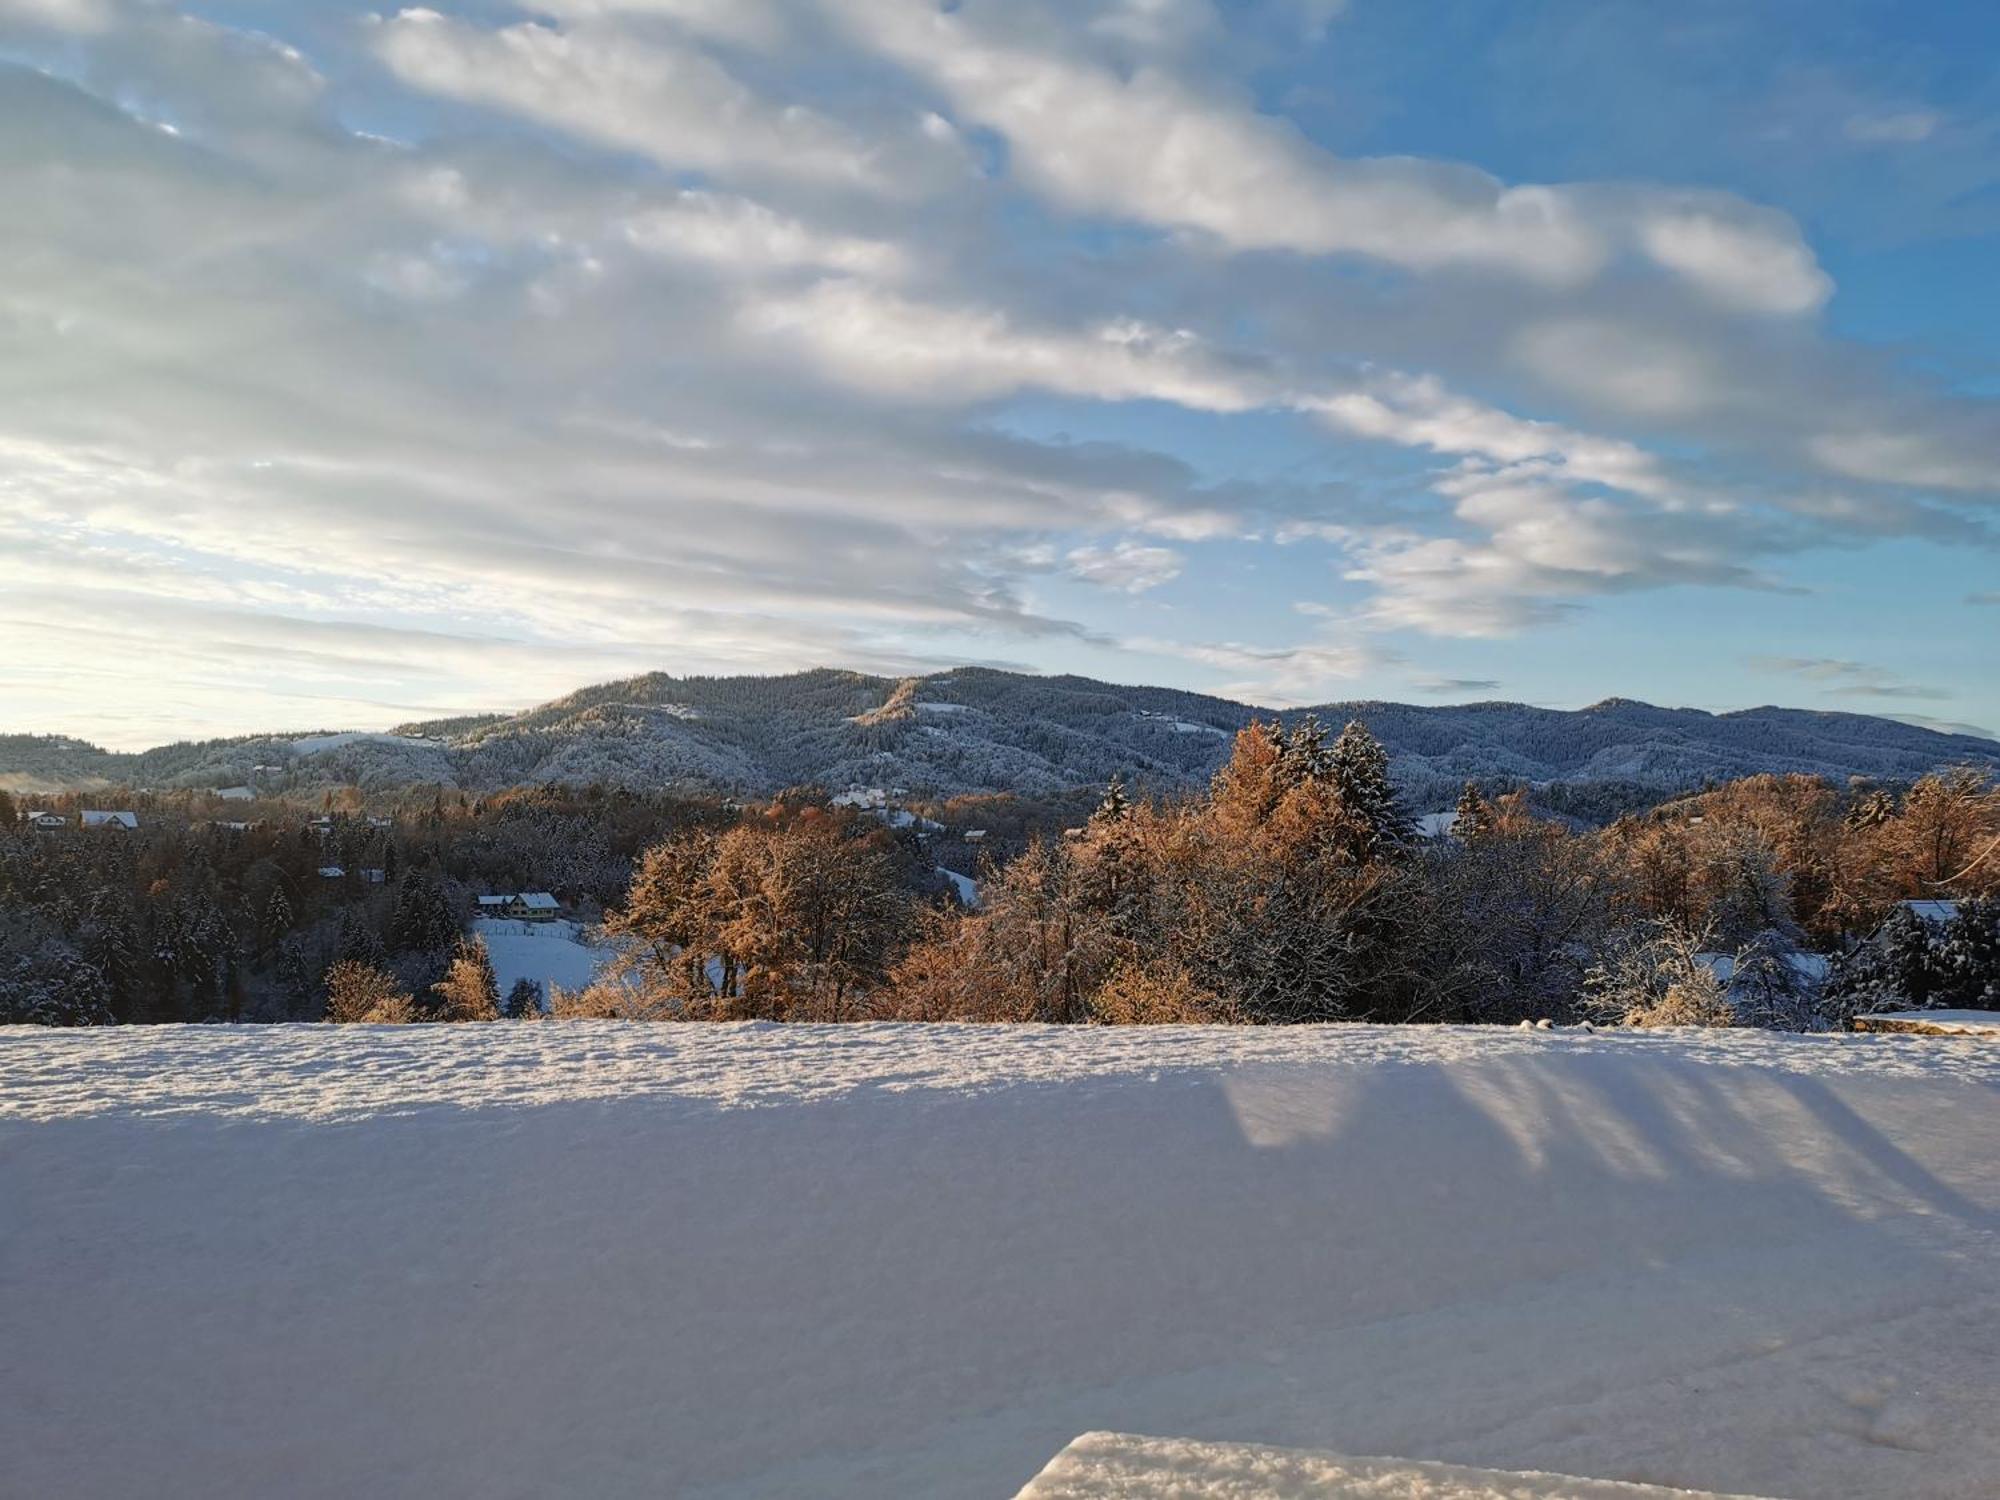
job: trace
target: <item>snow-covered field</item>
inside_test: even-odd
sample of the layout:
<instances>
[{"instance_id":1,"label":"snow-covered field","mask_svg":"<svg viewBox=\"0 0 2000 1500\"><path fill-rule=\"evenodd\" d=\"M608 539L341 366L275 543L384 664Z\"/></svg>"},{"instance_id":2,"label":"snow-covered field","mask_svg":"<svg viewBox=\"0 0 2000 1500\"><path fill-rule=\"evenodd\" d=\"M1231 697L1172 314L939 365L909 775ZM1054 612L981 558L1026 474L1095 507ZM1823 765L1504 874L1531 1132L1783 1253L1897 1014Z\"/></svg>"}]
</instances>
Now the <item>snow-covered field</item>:
<instances>
[{"instance_id":1,"label":"snow-covered field","mask_svg":"<svg viewBox=\"0 0 2000 1500\"><path fill-rule=\"evenodd\" d=\"M1081 1432L1108 1430L1374 1454L1791 1498L1993 1496L2000 1484L2000 1046L1979 1038L1356 1028L1280 1030L498 1025L449 1027L212 1027L0 1032L0 1493L27 1496L1008 1496Z\"/></svg>"},{"instance_id":2,"label":"snow-covered field","mask_svg":"<svg viewBox=\"0 0 2000 1500\"><path fill-rule=\"evenodd\" d=\"M571 992L584 989L616 955L613 949L585 942L583 929L573 921L532 922L497 918L475 918L471 925L473 933L485 941L503 998L520 978L536 980L546 1001L551 983Z\"/></svg>"}]
</instances>

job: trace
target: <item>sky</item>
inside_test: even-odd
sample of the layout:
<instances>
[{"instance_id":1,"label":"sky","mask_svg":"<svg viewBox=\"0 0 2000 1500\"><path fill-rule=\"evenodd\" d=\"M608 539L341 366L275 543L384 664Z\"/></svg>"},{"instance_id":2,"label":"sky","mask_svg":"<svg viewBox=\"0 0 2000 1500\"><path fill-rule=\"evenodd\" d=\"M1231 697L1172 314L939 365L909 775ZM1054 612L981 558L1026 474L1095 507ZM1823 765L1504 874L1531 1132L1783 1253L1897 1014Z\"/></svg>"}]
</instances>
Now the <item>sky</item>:
<instances>
[{"instance_id":1,"label":"sky","mask_svg":"<svg viewBox=\"0 0 2000 1500\"><path fill-rule=\"evenodd\" d=\"M0 731L71 732L117 749L249 730L382 727L413 718L518 707L636 672L924 671L972 663L1191 687L1263 703L1510 699L1573 708L1613 695L1719 710L1774 703L2000 730L2000 7L1949 0L956 0L472 0L451 9L371 10L339 0L0 0Z\"/></svg>"}]
</instances>

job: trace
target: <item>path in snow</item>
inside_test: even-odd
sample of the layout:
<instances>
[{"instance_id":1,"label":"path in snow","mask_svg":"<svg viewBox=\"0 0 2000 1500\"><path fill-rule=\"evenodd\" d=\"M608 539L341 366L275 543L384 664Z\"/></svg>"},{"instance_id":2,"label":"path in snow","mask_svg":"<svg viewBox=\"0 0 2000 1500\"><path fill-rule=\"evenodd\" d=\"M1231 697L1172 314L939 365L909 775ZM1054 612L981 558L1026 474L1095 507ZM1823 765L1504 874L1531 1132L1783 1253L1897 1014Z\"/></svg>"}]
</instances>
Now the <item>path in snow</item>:
<instances>
[{"instance_id":1,"label":"path in snow","mask_svg":"<svg viewBox=\"0 0 2000 1500\"><path fill-rule=\"evenodd\" d=\"M1999 1465L2000 1049L1976 1039L1402 1029L784 1028L502 1023L454 1027L137 1028L0 1032L0 1494L80 1496L380 1495L1007 1496L1082 1431L1153 1432L1816 1500L1991 1496Z\"/></svg>"}]
</instances>

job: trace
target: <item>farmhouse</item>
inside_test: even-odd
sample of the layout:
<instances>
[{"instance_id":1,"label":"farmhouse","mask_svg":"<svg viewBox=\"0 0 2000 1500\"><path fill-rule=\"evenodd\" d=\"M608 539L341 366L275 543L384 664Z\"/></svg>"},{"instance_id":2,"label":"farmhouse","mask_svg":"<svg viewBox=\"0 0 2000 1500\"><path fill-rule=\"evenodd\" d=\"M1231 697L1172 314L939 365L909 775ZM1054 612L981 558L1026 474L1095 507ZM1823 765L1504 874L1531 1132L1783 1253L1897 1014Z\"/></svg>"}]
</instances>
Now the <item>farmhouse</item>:
<instances>
[{"instance_id":1,"label":"farmhouse","mask_svg":"<svg viewBox=\"0 0 2000 1500\"><path fill-rule=\"evenodd\" d=\"M139 826L139 819L135 812L123 810L86 810L81 813L81 823L84 828L116 828L126 830L136 830Z\"/></svg>"},{"instance_id":2,"label":"farmhouse","mask_svg":"<svg viewBox=\"0 0 2000 1500\"><path fill-rule=\"evenodd\" d=\"M545 892L525 892L478 896L477 900L481 915L508 919L538 922L554 921L560 914L560 904L552 894Z\"/></svg>"}]
</instances>

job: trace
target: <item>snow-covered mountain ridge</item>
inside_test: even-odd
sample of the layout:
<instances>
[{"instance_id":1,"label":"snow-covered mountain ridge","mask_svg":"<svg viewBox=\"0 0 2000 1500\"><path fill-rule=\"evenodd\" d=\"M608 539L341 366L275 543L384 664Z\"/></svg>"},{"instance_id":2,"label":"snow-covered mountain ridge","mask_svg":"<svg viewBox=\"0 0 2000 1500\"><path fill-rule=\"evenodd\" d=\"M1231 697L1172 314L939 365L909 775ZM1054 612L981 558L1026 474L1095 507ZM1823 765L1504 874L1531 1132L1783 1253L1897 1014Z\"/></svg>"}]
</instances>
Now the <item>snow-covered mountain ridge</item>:
<instances>
[{"instance_id":1,"label":"snow-covered mountain ridge","mask_svg":"<svg viewBox=\"0 0 2000 1500\"><path fill-rule=\"evenodd\" d=\"M405 724L390 732L257 736L116 754L71 738L0 735L0 785L39 792L120 782L164 788L251 785L277 793L352 782L375 790L440 782L481 790L522 783L594 783L763 795L794 785L894 786L922 796L1001 791L1043 797L1121 774L1161 791L1200 783L1222 762L1236 729L1279 711L1184 691L977 669L898 679L825 669L778 677L676 677L661 673L590 687L524 712ZM1287 720L1310 711L1335 724L1358 717L1390 747L1398 777L1415 796L1430 800L1471 777L1578 783L1624 782L1667 792L1767 770L1902 780L1957 762L2000 768L2000 743L1865 715L1767 707L1717 714L1614 698L1573 712L1500 702L1435 707L1364 701L1282 711Z\"/></svg>"}]
</instances>

